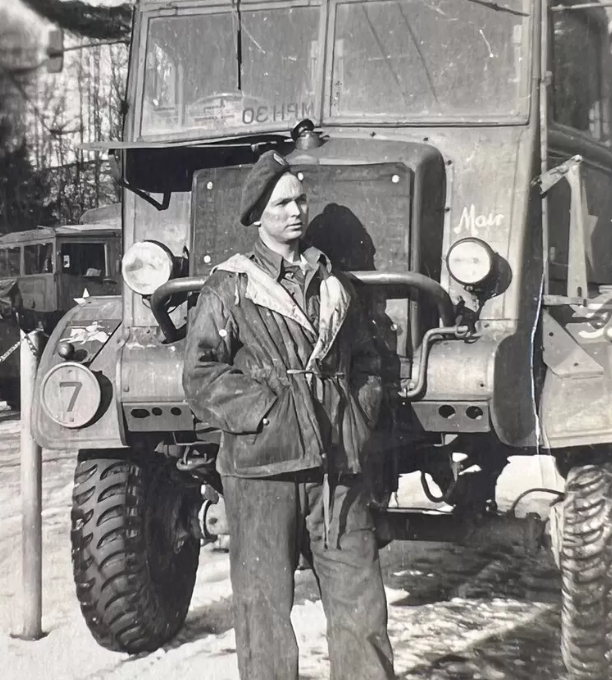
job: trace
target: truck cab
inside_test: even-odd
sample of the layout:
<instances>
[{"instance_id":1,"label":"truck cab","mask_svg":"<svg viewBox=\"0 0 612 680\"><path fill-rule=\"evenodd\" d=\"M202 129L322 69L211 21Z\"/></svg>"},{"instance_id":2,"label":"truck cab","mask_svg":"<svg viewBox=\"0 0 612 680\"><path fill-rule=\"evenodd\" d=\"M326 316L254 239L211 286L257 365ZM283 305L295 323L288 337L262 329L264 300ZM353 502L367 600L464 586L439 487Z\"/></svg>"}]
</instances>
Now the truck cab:
<instances>
[{"instance_id":1,"label":"truck cab","mask_svg":"<svg viewBox=\"0 0 612 680\"><path fill-rule=\"evenodd\" d=\"M308 238L354 279L383 358L387 408L378 426L379 456L372 472L373 501L382 511L400 473L420 471L427 496L453 506L453 516L482 523L496 518L495 484L510 455L552 454L568 481L565 501L557 506L559 533L554 545L564 577L563 657L576 678L596 677L611 649L584 647L584 620L573 605L584 597L578 566L589 523L577 511L589 474L595 488L610 489L612 428L609 313L612 296L612 153L610 147L610 86L612 71L606 14L599 3L547 0L355 0L269 1L177 0L172 3L140 0L135 10L124 139L94 146L108 151L122 192L124 294L112 304L93 298L64 317L50 339L39 369L40 400L32 412L36 438L46 448L78 448L73 541L77 561L90 549L90 521L103 507L90 499L104 496L104 471L116 468L127 488L137 480L143 484L137 526L138 548L125 537L125 550L174 554L162 574L183 570L185 584L172 609L161 573L138 572L139 591L173 615L153 622L141 615L129 633L121 634L122 616L103 613L105 572L80 600L91 631L107 647L130 651L156 648L177 631L188 608L199 542L193 518L223 493L213 462L220 434L195 421L181 389L182 354L195 298L214 266L252 245L256 233L239 225L238 200L245 175L262 152L273 148L285 157L307 190L311 219ZM150 488L163 489L165 544L147 543L147 521ZM70 338L73 330L104 317L108 327L78 361ZM76 569L77 591L94 576L85 565ZM600 520L612 512L612 494L604 492ZM597 559L606 560L610 548L602 537ZM604 576L601 587L612 592L612 576ZM428 479L435 481L441 495L432 494ZM134 595L127 584L121 602Z\"/></svg>"}]
</instances>

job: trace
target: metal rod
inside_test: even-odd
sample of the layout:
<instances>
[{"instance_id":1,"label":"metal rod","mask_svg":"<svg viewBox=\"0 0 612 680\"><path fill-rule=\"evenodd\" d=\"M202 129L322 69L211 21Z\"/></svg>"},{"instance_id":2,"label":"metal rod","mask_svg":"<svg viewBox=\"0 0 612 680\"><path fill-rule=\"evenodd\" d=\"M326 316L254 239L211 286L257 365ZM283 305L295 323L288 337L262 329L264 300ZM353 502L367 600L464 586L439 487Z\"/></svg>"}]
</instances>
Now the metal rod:
<instances>
[{"instance_id":1,"label":"metal rod","mask_svg":"<svg viewBox=\"0 0 612 680\"><path fill-rule=\"evenodd\" d=\"M22 567L23 639L36 640L42 638L42 453L41 447L34 441L31 431L31 409L34 397L34 385L40 352L42 348L42 331L36 331L26 334L20 331L22 341L20 351L21 371L21 483L22 523Z\"/></svg>"},{"instance_id":2,"label":"metal rod","mask_svg":"<svg viewBox=\"0 0 612 680\"><path fill-rule=\"evenodd\" d=\"M410 385L405 391L400 392L401 396L407 399L414 399L421 395L425 387L429 355L433 340L446 337L467 338L470 329L466 326L453 326L430 329L425 333L421 346L421 350L418 362L417 376L416 380L411 380Z\"/></svg>"},{"instance_id":3,"label":"metal rod","mask_svg":"<svg viewBox=\"0 0 612 680\"><path fill-rule=\"evenodd\" d=\"M127 39L114 39L116 40L111 40L88 43L81 45L75 45L73 46L55 50L48 50L48 56L51 58L60 56L65 53L75 51L92 48L103 46L108 46L118 44L122 44L129 45L130 41Z\"/></svg>"},{"instance_id":4,"label":"metal rod","mask_svg":"<svg viewBox=\"0 0 612 680\"><path fill-rule=\"evenodd\" d=\"M437 282L422 274L410 272L402 273L370 271L345 272L350 278L360 283L371 285L404 286L409 289L414 289L432 298L437 306L439 315L444 327L453 326L455 321L454 307L447 291ZM177 330L165 307L167 301L174 295L198 291L206 281L206 277L186 277L169 281L158 288L151 297L150 303L152 312L163 334L170 343L177 339Z\"/></svg>"},{"instance_id":5,"label":"metal rod","mask_svg":"<svg viewBox=\"0 0 612 680\"><path fill-rule=\"evenodd\" d=\"M586 2L582 3L573 5L557 5L550 8L552 12L568 11L584 9L595 8L599 8L612 7L612 2Z\"/></svg>"},{"instance_id":6,"label":"metal rod","mask_svg":"<svg viewBox=\"0 0 612 680\"><path fill-rule=\"evenodd\" d=\"M194 292L200 290L206 281L207 277L188 277L171 280L159 287L153 294L150 301L151 310L164 336L168 342L174 342L177 338L177 330L165 307L166 303L173 295Z\"/></svg>"},{"instance_id":7,"label":"metal rod","mask_svg":"<svg viewBox=\"0 0 612 680\"><path fill-rule=\"evenodd\" d=\"M354 271L346 273L351 277L368 285L398 285L413 289L425 294L433 299L437 305L440 318L444 326L453 326L455 322L454 308L448 292L436 281L422 274L414 272L401 273L372 271Z\"/></svg>"},{"instance_id":8,"label":"metal rod","mask_svg":"<svg viewBox=\"0 0 612 680\"><path fill-rule=\"evenodd\" d=\"M537 72L540 80L539 87L540 145L540 172L543 177L548 170L549 118L549 96L550 86L548 73L549 55L549 23L548 4L547 0L542 0L540 7L541 20L539 28L540 50L536 52L537 64ZM549 216L548 197L545 193L542 197L542 241L543 291L544 295L549 294Z\"/></svg>"}]
</instances>

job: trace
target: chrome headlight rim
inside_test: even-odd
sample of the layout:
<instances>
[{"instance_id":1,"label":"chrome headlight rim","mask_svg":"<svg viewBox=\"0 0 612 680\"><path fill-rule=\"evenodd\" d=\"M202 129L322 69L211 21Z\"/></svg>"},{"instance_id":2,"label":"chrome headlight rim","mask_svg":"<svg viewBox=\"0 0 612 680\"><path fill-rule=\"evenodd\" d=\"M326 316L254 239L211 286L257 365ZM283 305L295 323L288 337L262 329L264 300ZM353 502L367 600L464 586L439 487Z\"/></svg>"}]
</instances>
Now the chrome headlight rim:
<instances>
[{"instance_id":1,"label":"chrome headlight rim","mask_svg":"<svg viewBox=\"0 0 612 680\"><path fill-rule=\"evenodd\" d=\"M162 243L152 240L143 240L133 243L125 252L121 261L121 270L123 281L130 290L144 297L150 297L157 288L173 278L175 271L175 260L170 250ZM148 266L149 280L146 280L146 270ZM142 267L136 266L139 261ZM140 271L140 279L136 276Z\"/></svg>"},{"instance_id":2,"label":"chrome headlight rim","mask_svg":"<svg viewBox=\"0 0 612 680\"><path fill-rule=\"evenodd\" d=\"M457 241L451 245L446 256L446 263L447 269L451 277L459 284L469 289L474 289L485 285L493 276L495 272L496 255L492 248L483 240L477 237L467 237ZM481 258L481 262L475 261L472 266L477 270L470 275L465 269L461 270L462 265L452 258L456 258L460 251L466 249L476 249L476 252L471 257L477 256Z\"/></svg>"}]
</instances>

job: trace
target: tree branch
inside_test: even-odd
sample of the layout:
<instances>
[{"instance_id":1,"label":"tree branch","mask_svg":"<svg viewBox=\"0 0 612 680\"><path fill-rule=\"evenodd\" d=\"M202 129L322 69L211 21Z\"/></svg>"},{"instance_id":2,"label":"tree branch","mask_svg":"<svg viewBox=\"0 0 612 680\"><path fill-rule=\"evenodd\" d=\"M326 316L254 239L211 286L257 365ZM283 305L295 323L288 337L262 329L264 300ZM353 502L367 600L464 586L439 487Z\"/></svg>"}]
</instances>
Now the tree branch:
<instances>
[{"instance_id":1,"label":"tree branch","mask_svg":"<svg viewBox=\"0 0 612 680\"><path fill-rule=\"evenodd\" d=\"M109 7L101 6L93 6L81 0L23 0L24 4L37 13L62 28L76 35L92 39L100 40L129 39L131 30L132 14L133 6L129 3Z\"/></svg>"}]
</instances>

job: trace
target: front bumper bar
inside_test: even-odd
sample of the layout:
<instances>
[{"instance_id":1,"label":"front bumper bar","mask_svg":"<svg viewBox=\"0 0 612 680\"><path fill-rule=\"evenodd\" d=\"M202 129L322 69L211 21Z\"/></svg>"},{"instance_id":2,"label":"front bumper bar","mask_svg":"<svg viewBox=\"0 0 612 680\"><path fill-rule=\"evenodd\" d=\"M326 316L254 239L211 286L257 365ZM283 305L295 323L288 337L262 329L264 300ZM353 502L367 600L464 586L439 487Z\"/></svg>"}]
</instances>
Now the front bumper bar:
<instances>
[{"instance_id":1,"label":"front bumper bar","mask_svg":"<svg viewBox=\"0 0 612 680\"><path fill-rule=\"evenodd\" d=\"M455 309L448 293L439 283L422 274L410 272L404 273L395 273L372 271L354 271L346 274L358 284L382 286L403 286L410 290L414 290L428 297L436 304L440 320L444 328L454 327L455 321ZM153 294L150 302L152 312L164 336L169 343L178 340L178 331L167 310L167 304L171 297L181 294L185 294L199 291L206 281L207 277L189 277L171 280L159 287ZM436 330L439 335L440 329L431 329Z\"/></svg>"}]
</instances>

